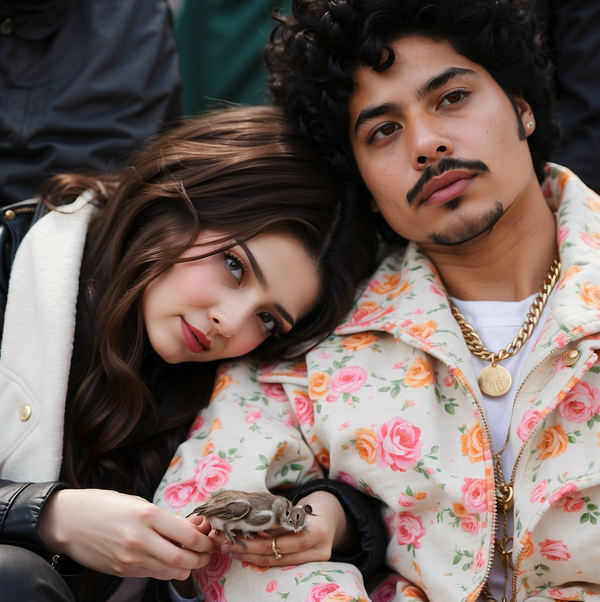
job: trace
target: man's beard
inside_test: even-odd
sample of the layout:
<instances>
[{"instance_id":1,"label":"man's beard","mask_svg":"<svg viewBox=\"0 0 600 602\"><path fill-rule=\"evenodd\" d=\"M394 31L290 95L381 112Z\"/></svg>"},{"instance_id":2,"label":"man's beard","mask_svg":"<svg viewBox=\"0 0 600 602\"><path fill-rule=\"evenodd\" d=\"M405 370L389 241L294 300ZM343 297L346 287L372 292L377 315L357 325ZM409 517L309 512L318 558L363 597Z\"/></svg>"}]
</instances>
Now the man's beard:
<instances>
[{"instance_id":1,"label":"man's beard","mask_svg":"<svg viewBox=\"0 0 600 602\"><path fill-rule=\"evenodd\" d=\"M463 244L485 234L489 234L493 228L504 215L504 209L500 201L496 201L494 207L485 212L481 217L466 220L452 228L452 231L447 231L432 233L429 237L428 242L440 246L455 246ZM458 208L462 202L463 198L462 196L448 202L445 207L448 211L452 211Z\"/></svg>"}]
</instances>

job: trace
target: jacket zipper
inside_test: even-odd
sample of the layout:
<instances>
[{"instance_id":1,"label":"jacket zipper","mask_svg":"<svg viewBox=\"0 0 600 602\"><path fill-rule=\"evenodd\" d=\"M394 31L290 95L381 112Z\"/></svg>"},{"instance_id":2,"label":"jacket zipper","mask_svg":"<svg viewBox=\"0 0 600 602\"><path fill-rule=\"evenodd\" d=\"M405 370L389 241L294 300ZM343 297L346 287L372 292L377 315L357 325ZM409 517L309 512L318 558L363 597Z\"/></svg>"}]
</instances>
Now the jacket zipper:
<instances>
[{"instance_id":1,"label":"jacket zipper","mask_svg":"<svg viewBox=\"0 0 600 602\"><path fill-rule=\"evenodd\" d=\"M483 580L474 593L479 596L488 580L492 567L495 554L495 542L498 525L497 522L497 513L496 484L495 469L493 466L494 493L494 497L492 517L492 539L490 545L490 553L486 569ZM492 458L494 457L494 453L492 439L487 420L477 397L473 391L473 399L478 410L480 419L484 427L488 441ZM442 358L438 356L430 350L428 353L440 361L446 363Z\"/></svg>"}]
</instances>

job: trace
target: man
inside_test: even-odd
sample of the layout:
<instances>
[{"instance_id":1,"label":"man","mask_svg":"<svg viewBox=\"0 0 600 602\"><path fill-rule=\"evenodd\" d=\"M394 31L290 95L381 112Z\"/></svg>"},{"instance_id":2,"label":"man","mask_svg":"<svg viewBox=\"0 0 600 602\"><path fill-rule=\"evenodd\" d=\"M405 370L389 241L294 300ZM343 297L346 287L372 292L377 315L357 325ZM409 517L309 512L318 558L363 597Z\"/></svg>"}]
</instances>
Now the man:
<instances>
[{"instance_id":1,"label":"man","mask_svg":"<svg viewBox=\"0 0 600 602\"><path fill-rule=\"evenodd\" d=\"M367 0L307 1L296 3L267 54L274 98L297 114L306 133L324 150L328 162L353 191L360 190L393 231L411 243L385 258L348 317L332 336L307 354L305 364L271 365L254 374L242 365L228 367L220 377L213 402L203 415L204 424L183 447L163 496L165 506L188 508L191 500L210 493L197 490L182 475L211 470L220 477L219 487L251 490L306 482L327 469L330 477L380 500L389 541L375 544L359 523L357 546L329 495L343 504L350 524L359 514L347 495L310 483L299 490L317 516L308 520L309 533L248 543L247 548L223 546L235 559L275 567L312 561L301 566L271 570L264 576L225 557L201 573L201 587L231 600L242 599L242 591L261 591L262 599L313 600L362 599L367 595L351 564L319 562L326 531L334 558L364 566L351 546L369 551L387 543L386 564L394 573L372 593L372 600L474 601L479 598L588 600L600 593L596 528L599 502L600 369L595 365L600 344L600 199L566 169L546 164L558 146L548 62L539 48L530 4L516 0Z\"/></svg>"}]
</instances>

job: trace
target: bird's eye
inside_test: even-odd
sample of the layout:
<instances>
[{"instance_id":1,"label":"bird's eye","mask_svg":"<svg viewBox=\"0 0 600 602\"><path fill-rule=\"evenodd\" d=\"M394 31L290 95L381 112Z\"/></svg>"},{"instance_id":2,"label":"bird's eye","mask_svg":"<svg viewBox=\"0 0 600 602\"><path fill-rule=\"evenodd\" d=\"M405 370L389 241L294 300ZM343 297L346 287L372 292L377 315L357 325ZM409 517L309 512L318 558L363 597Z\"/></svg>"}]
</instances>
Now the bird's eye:
<instances>
[{"instance_id":1,"label":"bird's eye","mask_svg":"<svg viewBox=\"0 0 600 602\"><path fill-rule=\"evenodd\" d=\"M290 515L290 513L288 509L286 512L286 517Z\"/></svg>"}]
</instances>

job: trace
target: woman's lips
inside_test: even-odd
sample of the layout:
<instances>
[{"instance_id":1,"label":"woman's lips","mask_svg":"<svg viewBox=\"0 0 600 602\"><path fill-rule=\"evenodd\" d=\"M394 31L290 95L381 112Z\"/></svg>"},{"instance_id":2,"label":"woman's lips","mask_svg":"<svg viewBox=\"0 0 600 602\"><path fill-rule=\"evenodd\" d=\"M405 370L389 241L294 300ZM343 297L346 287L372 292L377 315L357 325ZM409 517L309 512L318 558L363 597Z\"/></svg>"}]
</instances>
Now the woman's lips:
<instances>
[{"instance_id":1,"label":"woman's lips","mask_svg":"<svg viewBox=\"0 0 600 602\"><path fill-rule=\"evenodd\" d=\"M443 204L463 194L475 178L476 174L465 172L448 172L433 180L426 186L424 191L422 205L429 206L434 206Z\"/></svg>"},{"instance_id":2,"label":"woman's lips","mask_svg":"<svg viewBox=\"0 0 600 602\"><path fill-rule=\"evenodd\" d=\"M200 353L206 350L210 350L211 345L210 341L203 332L187 323L182 316L181 319L181 326L184 340L189 349L194 353Z\"/></svg>"}]
</instances>

